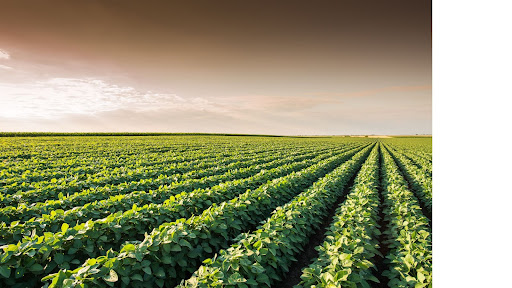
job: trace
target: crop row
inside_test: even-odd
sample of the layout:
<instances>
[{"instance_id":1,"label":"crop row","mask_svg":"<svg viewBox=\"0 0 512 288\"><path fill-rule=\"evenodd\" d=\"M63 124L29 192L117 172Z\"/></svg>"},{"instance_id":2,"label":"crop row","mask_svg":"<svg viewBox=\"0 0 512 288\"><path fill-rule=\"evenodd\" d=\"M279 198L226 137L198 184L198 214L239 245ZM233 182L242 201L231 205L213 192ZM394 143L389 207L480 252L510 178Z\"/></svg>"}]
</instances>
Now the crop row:
<instances>
[{"instance_id":1,"label":"crop row","mask_svg":"<svg viewBox=\"0 0 512 288\"><path fill-rule=\"evenodd\" d=\"M79 174L73 173L66 173L66 169L59 168L40 171L30 171L31 167L25 167L26 171L11 178L0 180L3 186L1 190L4 194L11 194L19 192L44 188L47 185L65 188L66 192L75 191L88 188L93 185L95 186L120 183L133 179L157 177L160 176L156 172L169 165L176 166L184 162L188 166L202 165L203 167L212 166L212 163L222 164L222 160L227 157L232 157L236 155L239 157L256 157L261 153L278 153L291 150L284 147L279 147L281 148L270 151L261 148L257 150L252 149L244 150L217 151L209 151L209 153L199 150L191 150L178 154L175 151L163 153L155 153L155 158L144 162L134 158L131 163L125 163L121 166L110 169L104 165L98 166L87 166L88 169L80 168ZM69 161L73 162L74 158Z\"/></svg>"},{"instance_id":2,"label":"crop row","mask_svg":"<svg viewBox=\"0 0 512 288\"><path fill-rule=\"evenodd\" d=\"M378 238L380 231L378 223L379 219L378 212L380 204L379 189L379 156L378 149L374 149L358 174L353 187L346 199L336 212L331 225L322 244L316 248L319 254L309 266L302 270L301 282L295 287L338 287L339 283L343 287L371 287L371 282L380 282L375 276L375 255L382 256L378 250Z\"/></svg>"},{"instance_id":3,"label":"crop row","mask_svg":"<svg viewBox=\"0 0 512 288\"><path fill-rule=\"evenodd\" d=\"M410 153L416 154L428 160L432 161L432 138L418 139L407 139L409 140L402 139L398 139L387 139L384 143L392 145L396 147L400 147L400 149Z\"/></svg>"},{"instance_id":4,"label":"crop row","mask_svg":"<svg viewBox=\"0 0 512 288\"><path fill-rule=\"evenodd\" d=\"M164 157L178 155L182 153L194 153L207 151L217 154L228 152L249 151L253 149L260 150L264 147L266 151L284 148L303 147L309 146L306 140L290 141L285 139L279 141L262 138L254 138L249 141L242 138L210 137L175 137L66 137L44 138L16 138L10 139L0 138L0 156L3 160L0 164L0 176L12 175L17 176L26 172L58 168L97 166L106 169L124 166L133 162L149 163L160 161ZM317 142L315 146L333 147L333 143L323 142ZM23 157L15 158L13 154L19 154Z\"/></svg>"},{"instance_id":5,"label":"crop row","mask_svg":"<svg viewBox=\"0 0 512 288\"><path fill-rule=\"evenodd\" d=\"M66 178L59 182L55 179L36 183L28 184L31 190L24 191L22 190L15 192L16 190L11 191L7 188L3 189L5 192L0 199L0 205L14 205L20 202L32 203L43 200L53 199L65 196L62 194L72 194L82 190L103 188L115 190L116 186L123 186L127 185L138 186L145 184L151 186L153 178L163 182L165 179L178 180L182 177L193 177L197 178L209 172L214 173L220 169L227 169L231 167L220 168L219 165L227 165L234 162L246 162L251 163L256 155L251 154L249 155L233 155L227 158L220 158L214 157L206 161L196 160L189 162L178 162L171 165L165 165L150 167L144 169L138 168L134 170L128 170L119 175L110 175L110 174L89 178L84 181L80 181L74 180L70 182L65 182ZM269 152L262 155L276 155Z\"/></svg>"},{"instance_id":6,"label":"crop row","mask_svg":"<svg viewBox=\"0 0 512 288\"><path fill-rule=\"evenodd\" d=\"M159 173L178 172L167 177L162 175L154 179L149 178L117 185L109 185L86 190L66 196L62 196L57 200L48 200L41 202L29 204L21 203L16 206L8 206L0 209L0 220L9 223L16 220L27 220L38 214L43 214L47 211L51 211L57 209L66 209L105 199L118 194L128 194L155 189L161 190L176 186L185 186L182 184L187 183L189 188L199 183L203 183L207 180L212 180L210 176L218 175L224 172L229 174L231 170L266 162L269 159L274 159L278 156L270 154L271 155L262 155L258 158L245 160L240 162L236 157L226 159L224 167L215 166L204 169L193 170L194 167L186 165L187 169L192 170L185 174L180 174L174 166L167 169Z\"/></svg>"},{"instance_id":7,"label":"crop row","mask_svg":"<svg viewBox=\"0 0 512 288\"><path fill-rule=\"evenodd\" d=\"M43 217L32 219L24 223L13 223L9 226L4 225L0 226L0 239L7 244L20 240L23 235L30 236L40 235L44 232L57 232L64 223L73 226L80 222L84 222L96 215L102 215L102 212L111 210L115 211L106 218L94 222L109 224L108 229L112 230L112 226L122 225L122 229L115 229L111 232L115 238L108 237L110 245L113 238L118 241L126 236L134 235L123 219L127 219L132 222L136 222L138 231L146 232L149 225L157 225L177 219L176 215L183 217L192 216L185 214L198 213L199 208L206 204L211 205L217 199L213 195L220 197L220 202L232 198L228 192L233 191L243 192L247 189L253 189L271 179L283 176L291 172L315 163L332 153L323 154L311 160L317 153L309 155L299 156L291 156L285 159L277 160L260 165L242 169L245 173L239 173L235 177L227 178L231 181L221 183L210 188L199 188L189 193L185 192L172 197L172 191L161 191L158 195L161 199L166 196L171 198L160 204L152 196L144 201L130 198L128 203L125 198L116 197L114 203L95 203L65 211L52 213ZM106 229L99 225L95 225L95 229ZM108 231L102 230L103 235L108 235ZM200 199L209 199L201 203ZM184 203L193 203L190 207ZM249 177L239 180L235 178ZM123 211L132 208L131 211L123 212ZM193 209L189 213L186 209ZM152 204L143 205L148 202ZM221 197L229 197L225 199Z\"/></svg>"},{"instance_id":8,"label":"crop row","mask_svg":"<svg viewBox=\"0 0 512 288\"><path fill-rule=\"evenodd\" d=\"M213 203L232 198L238 194L243 192L245 187L237 187L242 189L232 189L232 185L223 185L214 190L206 191L197 191L187 194L181 194L161 205L147 205L143 207L136 207L124 213L118 213L97 221L91 221L72 227L64 225L59 233L45 233L43 241L36 237L27 238L17 245L24 248L24 253L18 257L13 257L10 261L20 261L30 267L38 264L45 268L45 273L50 273L54 269L68 269L72 266L81 263L86 259L104 254L109 248L118 249L122 243L128 239L144 238L145 233L163 223L173 221L182 217L190 217L192 213L199 213ZM310 164L310 160L299 163L283 166L284 168L271 171L279 175ZM52 250L45 260L40 254L33 253L42 247ZM37 259L36 263L32 263L31 256ZM266 173L265 177L274 176ZM27 277L27 271L23 274Z\"/></svg>"},{"instance_id":9,"label":"crop row","mask_svg":"<svg viewBox=\"0 0 512 288\"><path fill-rule=\"evenodd\" d=\"M12 154L2 148L2 154L4 161L0 163L2 180L6 177L18 175L25 172L27 167L31 167L30 171L49 170L64 168L76 168L94 166L109 168L121 167L131 162L144 161L152 162L162 158L158 155L178 155L181 153L202 150L203 145L195 145L188 142L176 142L152 141L147 139L137 146L132 146L134 139L129 139L129 145L124 141L116 142L109 146L103 147L107 142L90 141L90 138L75 139L81 143L72 142L60 145L54 142L31 140L24 140L25 143L17 141L11 141L7 144L13 149ZM29 152L22 152L19 159L14 155L28 149L26 144L31 144L28 148Z\"/></svg>"},{"instance_id":10,"label":"crop row","mask_svg":"<svg viewBox=\"0 0 512 288\"><path fill-rule=\"evenodd\" d=\"M50 161L46 160L47 166L33 166L33 164L27 161L18 163L15 167L4 168L0 176L0 181L5 187L21 181L29 183L47 180L64 178L72 176L78 180L82 180L97 173L113 173L126 169L170 163L181 161L200 160L194 157L201 157L200 151L188 148L188 149L160 152L145 153L139 157L126 157L120 158L114 157L105 159L105 155L98 154L87 157L65 157L60 163L54 159ZM204 159L209 155L203 155ZM23 186L19 183L18 186Z\"/></svg>"},{"instance_id":11,"label":"crop row","mask_svg":"<svg viewBox=\"0 0 512 288\"><path fill-rule=\"evenodd\" d=\"M207 259L191 278L181 283L180 287L213 287L217 286L234 287L271 287L273 283L282 279L296 256L308 242L310 237L314 231L314 227L318 225L327 214L329 209L344 192L345 187L361 166L370 152L369 148L362 151L317 182L313 186L296 197L289 203L276 209L270 218L261 225L255 232L244 234L237 238L238 242L232 245L229 249L220 251L220 255L212 259ZM372 151L378 151L375 146Z\"/></svg>"},{"instance_id":12,"label":"crop row","mask_svg":"<svg viewBox=\"0 0 512 288\"><path fill-rule=\"evenodd\" d=\"M244 191L245 188L256 188L259 183L253 183L254 185L235 187L239 185L223 185L214 190L206 191L196 191L192 193L179 195L161 205L147 205L143 207L136 207L124 213L113 214L106 218L97 221L84 223L73 227L66 227L64 231L52 234L46 233L44 238L59 245L51 245L54 250L62 249L67 250L69 254L62 255L63 263L58 263L61 268L71 268L67 263L78 260L82 261L88 258L104 254L109 249L119 250L120 246L128 239L132 240L142 240L147 232L164 223L172 221L182 217L189 217L193 214L201 212L212 204L231 199ZM284 168L272 171L274 175L267 173L258 175L251 180L258 179L262 180L262 176L277 176L311 164L309 160L292 165L283 166ZM28 238L19 245L23 246L26 242L35 242ZM83 246L85 249L77 249ZM25 246L30 249L31 245Z\"/></svg>"},{"instance_id":13,"label":"crop row","mask_svg":"<svg viewBox=\"0 0 512 288\"><path fill-rule=\"evenodd\" d=\"M399 146L395 145L387 145L388 150L389 150L394 154L398 153L400 154L407 159L414 165L420 169L426 176L432 178L432 163L430 158L430 161L421 156L419 156L423 153L417 151L415 152L404 149Z\"/></svg>"},{"instance_id":14,"label":"crop row","mask_svg":"<svg viewBox=\"0 0 512 288\"><path fill-rule=\"evenodd\" d=\"M30 158L23 161L7 160L0 162L0 192L7 194L44 187L45 182L55 186L62 186L71 182L85 185L89 182L98 187L97 178L111 178L114 182L116 177L137 173L143 173L146 169L150 173L163 165L195 161L200 164L204 160L216 158L220 161L224 157L231 157L235 155L255 155L266 152L272 152L276 154L291 150L293 148L304 149L309 145L293 145L289 143L285 145L270 144L262 145L228 145L211 147L207 150L199 149L204 146L192 147L179 147L172 149L151 149L151 147L141 147L138 152L131 156L123 155L118 157L110 156L99 150L91 156L78 155L64 159L58 167L52 167L59 160L55 157L65 153L67 149L76 147L56 147L41 143L47 149L54 153L52 158L42 161L38 164L34 163L34 159ZM6 163L16 163L17 168L7 167ZM314 148L325 149L332 145L320 145ZM129 145L110 148L118 149ZM159 141L159 145L165 144L163 141Z\"/></svg>"},{"instance_id":15,"label":"crop row","mask_svg":"<svg viewBox=\"0 0 512 288\"><path fill-rule=\"evenodd\" d=\"M389 268L382 274L390 279L388 285L392 287L426 287L432 284L432 266L431 233L428 224L428 219L423 215L418 201L412 192L407 189L407 183L400 173L396 164L391 156L386 149L382 149L382 156L383 160L382 167L383 174L382 183L384 198L384 214L386 218L388 229L384 232L388 239L387 244L390 251L386 257Z\"/></svg>"},{"instance_id":16,"label":"crop row","mask_svg":"<svg viewBox=\"0 0 512 288\"><path fill-rule=\"evenodd\" d=\"M419 168L430 177L432 177L432 159L427 159L423 157L421 157L421 154L417 153L412 153L408 152L410 153L403 153L403 154L415 163L418 167Z\"/></svg>"},{"instance_id":17,"label":"crop row","mask_svg":"<svg viewBox=\"0 0 512 288\"><path fill-rule=\"evenodd\" d=\"M384 223L388 223L385 231L380 231L378 212L381 206L378 191L378 165L376 160L361 169L352 191L338 211L322 246L317 247L320 256L303 271L302 280L295 288L306 287L371 287L376 285L370 282L379 282L378 274L389 278L389 282L379 284L391 287L426 287L432 284L431 239L427 220L422 213L417 200L411 192L407 190L407 183L403 178L388 150L381 144L383 180L383 207ZM375 270L379 261L376 255L384 259L384 272ZM385 234L387 239L383 243L378 243L378 237L381 233ZM385 246L385 250L390 250L386 255L381 255L379 250L380 246Z\"/></svg>"},{"instance_id":18,"label":"crop row","mask_svg":"<svg viewBox=\"0 0 512 288\"><path fill-rule=\"evenodd\" d=\"M252 229L262 220L268 217L271 211L289 200L339 165L349 159L361 149L357 149L326 159L299 172L293 172L286 176L274 180L254 190L249 190L235 198L218 205L214 204L199 215L165 224L154 230L140 243L124 245L119 252L107 252L106 256L90 259L80 267L71 271L62 270L44 279L52 281L51 288L69 284L78 285L87 283L88 287L102 287L109 281L119 278L122 286L160 287L164 286L164 279L168 280L167 286L175 285L195 271L204 259L212 257L215 252L228 246L229 241L241 233ZM6 250L8 254L14 253Z\"/></svg>"},{"instance_id":19,"label":"crop row","mask_svg":"<svg viewBox=\"0 0 512 288\"><path fill-rule=\"evenodd\" d=\"M4 182L8 184L9 178L23 177L28 181L31 177L38 178L42 177L47 178L58 178L71 174L86 175L91 172L99 172L134 166L143 166L159 164L164 164L174 159L187 161L198 159L188 155L208 157L204 152L205 150L200 147L188 146L163 149L156 149L144 148L129 153L121 151L113 155L104 151L93 151L95 153L70 155L56 158L65 154L67 147L61 148L65 151L60 151L50 159L37 159L36 154L29 158L22 161L12 160L7 160L3 165L0 175L0 183ZM211 150L217 157L220 154L230 155L239 153L245 153L249 154L253 152L264 151L263 147L229 147L229 149L224 149L220 148ZM287 147L282 146L274 147L280 149ZM51 146L47 149L57 149ZM268 152L271 147L266 146ZM6 163L11 163L11 165L6 165ZM55 175L55 177L50 177L50 175Z\"/></svg>"},{"instance_id":20,"label":"crop row","mask_svg":"<svg viewBox=\"0 0 512 288\"><path fill-rule=\"evenodd\" d=\"M428 213L432 216L432 179L427 176L423 171L416 166L408 159L402 155L398 153L392 153L388 147L388 151L400 169L402 174L409 183L413 191L417 197L422 203Z\"/></svg>"},{"instance_id":21,"label":"crop row","mask_svg":"<svg viewBox=\"0 0 512 288\"><path fill-rule=\"evenodd\" d=\"M145 189L142 191L134 188L126 191L121 195L116 195L109 189L104 190L100 189L78 193L72 195L59 200L49 200L44 202L33 204L29 206L20 204L18 207L7 207L0 209L0 219L7 224L17 220L21 220L26 221L39 215L49 214L52 210L54 215L63 214L65 210L73 207L74 213L83 214L84 217L89 217L97 219L114 212L126 209L134 204L143 205L147 203L161 203L171 196L186 191L213 186L225 181L242 177L256 171L260 167L255 165L245 168L246 163L242 163L234 162L230 167L226 167L218 172L227 171L227 173L208 176L208 175L200 179L186 179L182 181L173 181L168 184L163 183L158 179L153 180L156 190ZM265 161L276 158L276 156L269 156L271 158L255 159L253 164L260 163L265 163ZM323 151L308 154L304 157L314 157ZM85 211L92 211L85 214L82 208L86 208ZM194 173L201 174L205 174L200 171ZM294 152L289 155L295 155Z\"/></svg>"}]
</instances>

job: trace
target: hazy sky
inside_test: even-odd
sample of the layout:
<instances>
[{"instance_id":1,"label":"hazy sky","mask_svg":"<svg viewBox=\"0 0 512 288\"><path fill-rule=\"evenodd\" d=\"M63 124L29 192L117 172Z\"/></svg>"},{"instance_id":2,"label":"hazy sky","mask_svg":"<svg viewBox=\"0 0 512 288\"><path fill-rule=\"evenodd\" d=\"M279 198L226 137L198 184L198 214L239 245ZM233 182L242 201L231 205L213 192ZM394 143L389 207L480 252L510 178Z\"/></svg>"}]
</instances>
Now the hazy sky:
<instances>
[{"instance_id":1,"label":"hazy sky","mask_svg":"<svg viewBox=\"0 0 512 288\"><path fill-rule=\"evenodd\" d=\"M95 0L32 1L2 1L0 13L0 131L128 131L213 132L285 134L390 134L431 133L432 112L431 1L240 1L158 1Z\"/></svg>"}]
</instances>

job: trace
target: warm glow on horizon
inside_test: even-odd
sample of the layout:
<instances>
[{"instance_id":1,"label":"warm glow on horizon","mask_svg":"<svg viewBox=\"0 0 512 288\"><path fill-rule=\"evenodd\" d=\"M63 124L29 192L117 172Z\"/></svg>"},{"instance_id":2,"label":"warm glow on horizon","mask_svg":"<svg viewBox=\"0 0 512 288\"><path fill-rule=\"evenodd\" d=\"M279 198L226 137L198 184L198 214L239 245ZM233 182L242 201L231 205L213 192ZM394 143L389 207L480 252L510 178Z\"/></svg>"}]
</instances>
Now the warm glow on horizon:
<instances>
[{"instance_id":1,"label":"warm glow on horizon","mask_svg":"<svg viewBox=\"0 0 512 288\"><path fill-rule=\"evenodd\" d=\"M363 4L344 2L294 2L294 9L283 3L249 3L241 5L225 0L214 3L152 2L125 1L120 7L108 2L72 3L59 0L47 5L21 0L7 3L3 9L6 13L0 22L0 131L126 131L207 132L285 134L431 134L431 75L430 2L420 1L413 3L404 1L374 2L372 10ZM88 12L71 18L63 16L78 10ZM204 10L197 10L195 5L203 5Z\"/></svg>"}]
</instances>

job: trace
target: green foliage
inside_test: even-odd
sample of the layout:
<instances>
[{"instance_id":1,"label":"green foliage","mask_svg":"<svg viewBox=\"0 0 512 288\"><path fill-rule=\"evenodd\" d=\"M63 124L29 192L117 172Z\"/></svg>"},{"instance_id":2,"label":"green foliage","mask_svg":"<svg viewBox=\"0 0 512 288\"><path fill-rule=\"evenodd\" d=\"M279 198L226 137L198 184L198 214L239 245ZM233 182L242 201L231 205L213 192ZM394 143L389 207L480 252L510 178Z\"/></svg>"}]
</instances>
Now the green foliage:
<instances>
[{"instance_id":1,"label":"green foliage","mask_svg":"<svg viewBox=\"0 0 512 288\"><path fill-rule=\"evenodd\" d=\"M378 160L379 156L378 149L375 148L359 172L351 191L344 202L336 212L332 223L326 235L326 239L321 246L317 247L320 255L308 267L304 269L301 277L302 281L297 287L371 287L371 282L380 282L375 276L375 265L372 261L376 255L380 255L377 238L380 233L378 222L378 208L380 204L380 199L378 191Z\"/></svg>"},{"instance_id":2,"label":"green foliage","mask_svg":"<svg viewBox=\"0 0 512 288\"><path fill-rule=\"evenodd\" d=\"M221 178L222 173L230 174L240 168L268 162L276 159L275 151L261 153L264 157L256 157L252 151L247 155L242 154L232 155L226 158L223 154L212 157L196 151L192 151L163 162L156 165L146 166L141 166L142 163L136 163L132 169L125 166L112 169L104 169L84 179L76 178L57 178L46 179L36 182L28 182L27 176L17 181L2 180L6 184L2 190L7 195L0 199L0 206L19 204L19 208L14 211L2 211L4 215L14 214L10 218L2 217L5 223L15 217L21 215L23 220L27 220L34 216L58 209L67 209L120 194L156 189L155 194L160 195L161 190L172 190L176 193L192 188L199 188L213 182L218 183ZM30 208L26 206L31 203Z\"/></svg>"},{"instance_id":3,"label":"green foliage","mask_svg":"<svg viewBox=\"0 0 512 288\"><path fill-rule=\"evenodd\" d=\"M214 204L199 215L169 223L163 224L145 237L143 241L132 246L121 248L120 252L112 253L113 259L103 256L96 258L95 265L102 264L93 268L86 262L79 268L73 270L69 278L78 283L84 283L91 287L101 285L107 272L99 273L97 267L102 267L106 263L115 262L118 266L114 267L118 275L127 277L131 275L144 275L142 282L132 278L129 283L136 281L137 285L148 287L158 286L158 277L142 272L142 261L147 260L154 265L164 268L167 279L166 285L171 286L176 284L199 266L203 260L213 256L215 251L226 247L227 243L237 235L254 227L269 214L276 207L285 203L317 179L348 159L349 159L361 149L357 148L344 153L321 161L299 172L294 172L286 176L272 181L255 190L250 190L231 200L222 203L218 205ZM90 269L94 269L94 273L89 273Z\"/></svg>"},{"instance_id":4,"label":"green foliage","mask_svg":"<svg viewBox=\"0 0 512 288\"><path fill-rule=\"evenodd\" d=\"M432 178L419 167L415 164L407 157L399 152L394 148L392 152L389 147L386 146L387 150L395 161L398 166L406 179L411 185L413 190L418 198L422 203L428 213L432 214Z\"/></svg>"},{"instance_id":5,"label":"green foliage","mask_svg":"<svg viewBox=\"0 0 512 288\"><path fill-rule=\"evenodd\" d=\"M184 197L187 191L193 190L196 196L210 189L217 189L219 182L224 186L242 186L241 191L255 188L269 180L268 176L274 171L272 169L279 166L289 168L287 164L294 163L301 164L297 168L312 164L315 160L308 160L316 156L319 159L327 157L330 153L326 154L313 153L271 161L276 157L265 157L258 161L265 161L264 164L243 168L244 163L237 162L238 166L224 174L209 176L197 180L193 179L174 183L169 187L162 187L157 191L141 192L134 192L127 194L114 196L102 201L97 201L65 211L61 209L53 210L48 214L44 214L38 218L33 218L21 224L14 222L10 225L0 224L0 241L7 244L20 240L25 236L41 235L45 232L59 232L59 227L64 223L74 224L86 221L90 219L101 219L100 216L120 219L123 211L134 209L142 210L146 208L147 213L151 213L151 217L168 214L166 202L188 202ZM227 180L248 177L243 179L246 181ZM283 168L280 176L286 175ZM180 217L186 217L182 212ZM309 159L302 162L298 162L304 159ZM255 175L258 170L262 172ZM151 221L147 221L151 226ZM134 205L143 207L135 207Z\"/></svg>"},{"instance_id":6,"label":"green foliage","mask_svg":"<svg viewBox=\"0 0 512 288\"><path fill-rule=\"evenodd\" d=\"M269 287L286 273L291 264L295 259L293 255L297 255L308 241L315 228L336 200L343 192L346 185L367 157L371 148L364 149L330 173L315 183L308 189L297 196L289 203L275 210L270 218L261 225L254 233L244 234L237 238L238 242L234 244L227 250L222 250L217 258L204 262L205 264L198 269L191 278L181 284L181 287L202 287L225 286L221 283L233 284L242 283L247 286L258 287Z\"/></svg>"},{"instance_id":7,"label":"green foliage","mask_svg":"<svg viewBox=\"0 0 512 288\"><path fill-rule=\"evenodd\" d=\"M431 211L432 169L431 138L400 138L382 139L333 137L329 138L168 136L89 136L77 137L34 135L3 135L17 137L0 137L0 286L14 288L37 287L173 287L179 284L190 287L268 287L283 279L316 228L353 177L357 176L346 199L337 210L322 244L318 246L319 256L302 271L301 287L368 287L377 282L376 266L382 267L391 287L429 287L432 282L431 228L421 210ZM379 212L384 215L384 227L380 227ZM390 253L380 255L381 245Z\"/></svg>"},{"instance_id":8,"label":"green foliage","mask_svg":"<svg viewBox=\"0 0 512 288\"><path fill-rule=\"evenodd\" d=\"M408 190L407 183L403 177L399 172L398 167L389 153L386 149L382 149L383 161L382 169L384 174L382 186L384 190L384 202L385 206L384 213L389 223L388 228L384 233L387 235L389 240L388 245L390 251L386 257L389 269L382 274L390 279L389 285L395 287L428 287L432 282L432 247L431 232L428 219L423 215L417 199L412 192Z\"/></svg>"}]
</instances>

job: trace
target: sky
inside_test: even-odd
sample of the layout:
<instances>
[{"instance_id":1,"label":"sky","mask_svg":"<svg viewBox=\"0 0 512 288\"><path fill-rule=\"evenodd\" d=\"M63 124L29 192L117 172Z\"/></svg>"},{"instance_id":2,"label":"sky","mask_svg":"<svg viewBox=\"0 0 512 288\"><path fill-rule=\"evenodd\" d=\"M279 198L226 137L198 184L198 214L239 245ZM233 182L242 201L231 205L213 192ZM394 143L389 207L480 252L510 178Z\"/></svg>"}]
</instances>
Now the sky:
<instances>
[{"instance_id":1,"label":"sky","mask_svg":"<svg viewBox=\"0 0 512 288\"><path fill-rule=\"evenodd\" d=\"M399 134L430 134L432 130L432 64L431 1L412 1L305 1L299 0L263 1L149 1L113 0L39 1L2 1L0 13L0 131L101 132L174 132L251 133L290 135Z\"/></svg>"}]
</instances>

